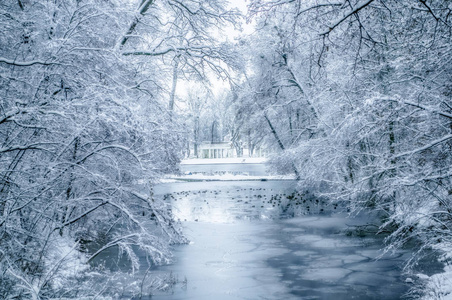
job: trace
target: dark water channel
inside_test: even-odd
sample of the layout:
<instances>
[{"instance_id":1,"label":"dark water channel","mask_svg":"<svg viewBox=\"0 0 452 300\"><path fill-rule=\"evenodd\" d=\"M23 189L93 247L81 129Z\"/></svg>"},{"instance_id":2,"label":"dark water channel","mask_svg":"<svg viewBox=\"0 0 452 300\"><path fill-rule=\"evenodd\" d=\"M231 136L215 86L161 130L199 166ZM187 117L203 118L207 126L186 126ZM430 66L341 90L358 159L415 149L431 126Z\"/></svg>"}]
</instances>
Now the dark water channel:
<instances>
[{"instance_id":1,"label":"dark water channel","mask_svg":"<svg viewBox=\"0 0 452 300\"><path fill-rule=\"evenodd\" d=\"M372 235L360 236L348 235L356 225L368 224L373 221L363 217L351 219L334 207L328 207L320 201L295 193L295 181L249 181L219 182L186 182L161 184L155 188L156 195L172 202L174 215L182 222L187 237L191 240L191 244L175 247L175 262L156 271L163 273L171 273L178 283L171 287L169 291L154 294L151 299L333 299L401 299L410 287L402 273L403 262L412 254L408 251L399 251L390 255L381 253L382 238ZM246 170L246 165L237 165L238 170ZM419 270L429 274L428 270Z\"/></svg>"}]
</instances>

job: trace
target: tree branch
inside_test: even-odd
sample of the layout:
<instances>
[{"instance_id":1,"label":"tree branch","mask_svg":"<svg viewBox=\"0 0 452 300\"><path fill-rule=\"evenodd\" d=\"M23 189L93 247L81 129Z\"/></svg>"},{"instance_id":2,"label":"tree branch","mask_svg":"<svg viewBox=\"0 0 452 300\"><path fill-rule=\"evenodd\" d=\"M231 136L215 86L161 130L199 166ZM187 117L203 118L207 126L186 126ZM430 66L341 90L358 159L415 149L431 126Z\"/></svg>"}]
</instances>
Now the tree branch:
<instances>
[{"instance_id":1,"label":"tree branch","mask_svg":"<svg viewBox=\"0 0 452 300\"><path fill-rule=\"evenodd\" d=\"M3 57L0 57L0 63L4 63L10 65L21 67L36 65L36 64L43 65L51 65L56 63L37 60L31 61L19 61L7 59Z\"/></svg>"},{"instance_id":2,"label":"tree branch","mask_svg":"<svg viewBox=\"0 0 452 300\"><path fill-rule=\"evenodd\" d=\"M320 4L313 6L310 7L300 11L297 13L296 17L298 17L302 14L311 10L324 7L339 6L339 7L343 6L343 3L323 3L325 4Z\"/></svg>"},{"instance_id":3,"label":"tree branch","mask_svg":"<svg viewBox=\"0 0 452 300\"><path fill-rule=\"evenodd\" d=\"M85 212L69 221L65 222L59 227L55 229L60 229L60 230L65 227L76 222L80 219L92 212L96 210L100 207L108 203L108 201L103 201L103 202Z\"/></svg>"},{"instance_id":4,"label":"tree branch","mask_svg":"<svg viewBox=\"0 0 452 300\"><path fill-rule=\"evenodd\" d=\"M320 34L321 35L327 35L338 26L352 15L357 13L373 2L375 0L367 0L367 1L357 7L348 13L340 19L336 21L335 22L332 26L329 27L328 31L326 31Z\"/></svg>"},{"instance_id":5,"label":"tree branch","mask_svg":"<svg viewBox=\"0 0 452 300\"><path fill-rule=\"evenodd\" d=\"M382 99L385 100L401 103L418 108L419 108L426 111L440 115L444 117L452 119L452 114L436 110L437 109L433 109L426 106L421 105L417 103L415 103L408 101L402 101L395 99L387 98L389 99Z\"/></svg>"},{"instance_id":6,"label":"tree branch","mask_svg":"<svg viewBox=\"0 0 452 300\"><path fill-rule=\"evenodd\" d=\"M415 153L421 152L430 148L436 145L444 142L450 139L452 139L452 134L448 134L448 135L442 137L442 138L435 140L428 144L422 147L412 150L404 152L395 156L390 160L395 159L396 159L404 156L416 154Z\"/></svg>"},{"instance_id":7,"label":"tree branch","mask_svg":"<svg viewBox=\"0 0 452 300\"><path fill-rule=\"evenodd\" d=\"M167 48L167 49L160 51L156 52L150 51L140 51L126 52L122 53L122 55L127 56L133 55L136 56L159 56L164 55L170 52L175 52L178 50L185 50L185 48Z\"/></svg>"},{"instance_id":8,"label":"tree branch","mask_svg":"<svg viewBox=\"0 0 452 300\"><path fill-rule=\"evenodd\" d=\"M140 20L140 16L137 16L130 26L126 33L121 40L120 45L121 47L125 45L129 37L134 31ZM147 12L149 8L154 2L154 0L143 0L138 10L139 15L142 16Z\"/></svg>"}]
</instances>

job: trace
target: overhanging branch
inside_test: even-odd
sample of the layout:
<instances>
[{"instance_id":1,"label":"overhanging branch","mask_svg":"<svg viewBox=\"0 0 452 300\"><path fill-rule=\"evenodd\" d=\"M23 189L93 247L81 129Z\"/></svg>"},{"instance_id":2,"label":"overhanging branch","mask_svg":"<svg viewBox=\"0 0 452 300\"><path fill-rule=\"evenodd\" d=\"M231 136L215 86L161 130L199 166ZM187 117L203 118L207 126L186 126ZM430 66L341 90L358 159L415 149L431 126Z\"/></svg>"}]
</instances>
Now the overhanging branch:
<instances>
[{"instance_id":1,"label":"overhanging branch","mask_svg":"<svg viewBox=\"0 0 452 300\"><path fill-rule=\"evenodd\" d=\"M336 21L335 22L332 26L329 27L328 31L326 31L320 34L321 35L327 35L343 22L348 19L348 18L354 14L358 13L359 11L363 9L374 1L375 0L368 0L363 3L348 13L340 19Z\"/></svg>"},{"instance_id":2,"label":"overhanging branch","mask_svg":"<svg viewBox=\"0 0 452 300\"><path fill-rule=\"evenodd\" d=\"M51 65L56 63L37 60L29 61L20 61L12 60L1 57L0 58L0 63L4 63L10 65L21 67L36 65Z\"/></svg>"}]
</instances>

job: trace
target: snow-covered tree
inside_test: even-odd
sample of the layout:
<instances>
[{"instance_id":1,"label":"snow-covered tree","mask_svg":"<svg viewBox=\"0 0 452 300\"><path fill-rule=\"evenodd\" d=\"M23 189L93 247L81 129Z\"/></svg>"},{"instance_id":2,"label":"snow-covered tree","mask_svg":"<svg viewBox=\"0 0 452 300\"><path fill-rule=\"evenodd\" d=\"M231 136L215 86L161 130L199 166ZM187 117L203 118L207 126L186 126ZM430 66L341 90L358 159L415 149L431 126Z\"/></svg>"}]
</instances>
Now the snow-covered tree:
<instances>
[{"instance_id":1,"label":"snow-covered tree","mask_svg":"<svg viewBox=\"0 0 452 300\"><path fill-rule=\"evenodd\" d=\"M267 61L264 67L271 71L263 72L263 67L258 64L254 67L255 76L267 90L274 87L276 82L286 82L290 78L290 85L277 85L289 94L283 94L286 103L294 102L303 112L313 109L309 115L304 114L302 119L313 134L303 136L288 147L283 134L290 131L279 128L281 142L285 145L277 164L292 161L301 173L302 185L316 188L317 192L327 194L334 199L347 200L353 208L374 207L386 212L388 223L398 228L392 236L392 246L398 246L412 236L424 241L423 245L434 246L445 239L450 243L451 167L451 95L450 91L451 69L451 8L448 1L394 1L362 0L341 2L323 1L251 1L250 14L260 17L258 31L270 26L275 33L284 29L283 39L276 33L266 38L268 46L284 40L273 52L276 58L279 48L280 58ZM271 106L282 118L287 108L280 104ZM254 88L258 101L267 103L268 94L257 95L262 89ZM291 91L296 83L304 90L305 98ZM261 111L268 113L268 106L261 105ZM284 123L291 119L281 118Z\"/></svg>"},{"instance_id":2,"label":"snow-covered tree","mask_svg":"<svg viewBox=\"0 0 452 300\"><path fill-rule=\"evenodd\" d=\"M155 199L152 194L152 185L161 174L174 170L184 147L180 126L173 118L168 102L171 93L164 83L171 77L172 61L180 60L180 69L190 64L191 70L201 73L205 65L214 67L220 53L199 31L205 32L218 21L229 19L229 14L213 1L162 1L102 1L98 0L68 1L5 1L0 3L0 189L0 295L6 299L17 298L45 299L55 297L78 297L115 292L119 288L114 282L115 273L122 270L113 268L102 268L103 253L124 258L129 269L136 270L142 263L157 264L168 262L170 258L169 244L185 242L165 204ZM180 35L188 26L191 31L186 35ZM147 53L138 55L145 48Z\"/></svg>"}]
</instances>

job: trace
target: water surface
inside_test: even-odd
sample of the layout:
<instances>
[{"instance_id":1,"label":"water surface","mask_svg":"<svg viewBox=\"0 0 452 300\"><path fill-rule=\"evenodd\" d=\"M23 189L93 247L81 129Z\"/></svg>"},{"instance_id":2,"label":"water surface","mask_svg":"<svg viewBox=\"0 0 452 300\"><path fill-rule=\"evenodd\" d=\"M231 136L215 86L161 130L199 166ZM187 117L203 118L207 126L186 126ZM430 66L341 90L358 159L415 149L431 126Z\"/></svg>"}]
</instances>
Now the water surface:
<instances>
[{"instance_id":1,"label":"water surface","mask_svg":"<svg viewBox=\"0 0 452 300\"><path fill-rule=\"evenodd\" d=\"M301 193L294 193L295 183L291 181L243 181L239 182L196 182L163 184L156 187L155 194L172 203L173 213L182 223L190 244L175 247L175 263L159 268L158 272L170 272L178 281L165 293L156 293L151 299L368 299L400 299L409 288L402 273L403 262L411 255L409 251L399 251L391 255L381 252L382 238L373 236L359 237L346 235L354 226L366 224L373 221L364 217L349 219L345 213Z\"/></svg>"}]
</instances>

